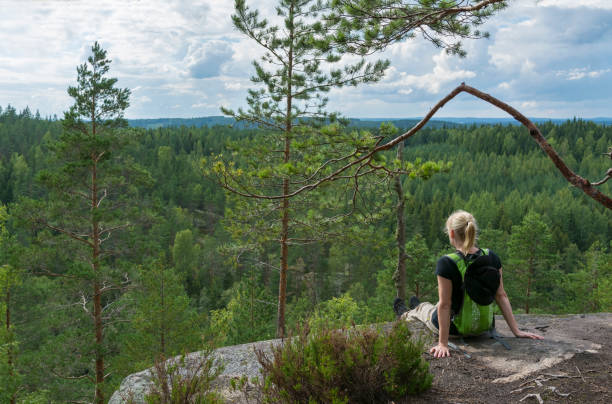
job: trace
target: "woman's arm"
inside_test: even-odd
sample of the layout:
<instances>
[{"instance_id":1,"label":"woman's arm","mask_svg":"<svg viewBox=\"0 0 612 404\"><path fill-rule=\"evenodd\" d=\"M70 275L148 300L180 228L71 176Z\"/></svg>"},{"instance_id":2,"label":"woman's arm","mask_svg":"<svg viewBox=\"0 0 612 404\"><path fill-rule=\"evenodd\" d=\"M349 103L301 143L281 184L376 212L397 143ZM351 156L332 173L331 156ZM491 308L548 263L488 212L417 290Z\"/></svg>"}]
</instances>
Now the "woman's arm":
<instances>
[{"instance_id":1,"label":"woman's arm","mask_svg":"<svg viewBox=\"0 0 612 404\"><path fill-rule=\"evenodd\" d=\"M438 284L439 300L437 307L439 328L439 341L437 345L430 349L430 353L432 353L435 358L450 356L450 353L448 345L450 322L451 304L452 288L452 284L451 280L437 275Z\"/></svg>"},{"instance_id":2,"label":"woman's arm","mask_svg":"<svg viewBox=\"0 0 612 404\"><path fill-rule=\"evenodd\" d=\"M507 295L504 289L503 284L502 270L500 267L500 284L496 293L495 299L500 309L505 320L513 334L517 337L525 338L538 339L543 339L543 337L539 335L534 333L524 332L518 329L518 325L512 312L512 308Z\"/></svg>"}]
</instances>

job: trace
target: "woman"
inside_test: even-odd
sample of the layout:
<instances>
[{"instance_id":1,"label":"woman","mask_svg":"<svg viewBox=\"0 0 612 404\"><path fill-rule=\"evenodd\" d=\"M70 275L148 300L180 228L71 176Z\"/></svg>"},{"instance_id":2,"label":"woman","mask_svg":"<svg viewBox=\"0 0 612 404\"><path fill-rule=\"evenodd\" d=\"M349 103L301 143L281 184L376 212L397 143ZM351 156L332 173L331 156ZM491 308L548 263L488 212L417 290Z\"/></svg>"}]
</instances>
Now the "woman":
<instances>
[{"instance_id":1,"label":"woman","mask_svg":"<svg viewBox=\"0 0 612 404\"><path fill-rule=\"evenodd\" d=\"M394 309L397 315L404 320L418 319L439 336L438 344L430 349L430 353L436 358L450 356L448 343L449 335L461 336L455 321L457 315L464 316L460 311L463 305L464 295L462 287L463 280L462 273L465 273L465 262L469 262L482 255L489 255L491 265L499 270L499 285L494 297L510 329L517 338L544 339L538 334L520 331L513 315L511 306L503 285L501 261L497 255L491 251L478 248L476 244L477 225L473 216L467 212L460 210L455 212L447 219L446 230L451 245L456 248L457 253L444 256L437 261L436 271L438 286L439 302L435 306L428 302L420 303L414 296L410 300L410 305L412 310L408 311L401 299L397 298L394 304Z\"/></svg>"}]
</instances>

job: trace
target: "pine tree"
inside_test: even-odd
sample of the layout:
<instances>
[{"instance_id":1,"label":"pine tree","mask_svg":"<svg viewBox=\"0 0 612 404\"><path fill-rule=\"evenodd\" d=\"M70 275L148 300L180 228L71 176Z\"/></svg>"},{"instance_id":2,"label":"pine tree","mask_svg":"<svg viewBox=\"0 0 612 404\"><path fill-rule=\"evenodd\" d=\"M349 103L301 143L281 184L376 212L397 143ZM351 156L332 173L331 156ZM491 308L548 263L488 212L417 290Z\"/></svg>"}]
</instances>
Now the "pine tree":
<instances>
[{"instance_id":1,"label":"pine tree","mask_svg":"<svg viewBox=\"0 0 612 404\"><path fill-rule=\"evenodd\" d=\"M130 326L123 336L121 354L117 360L123 374L127 374L151 366L158 357L169 357L183 353L194 351L201 347L204 321L204 317L198 314L190 305L190 300L183 286L183 277L173 268L167 266L162 256L155 261L143 266L139 270L138 279L134 281L138 286L124 296L127 303L134 311L130 318Z\"/></svg>"},{"instance_id":2,"label":"pine tree","mask_svg":"<svg viewBox=\"0 0 612 404\"><path fill-rule=\"evenodd\" d=\"M392 177L395 192L397 196L396 215L396 240L398 248L397 265L393 277L397 290L397 297L406 300L406 281L410 282L414 294L418 297L423 297L423 292L420 287L424 280L425 262L422 256L424 250L428 250L425 242L421 235L417 233L410 243L406 244L406 196L402 182L404 175L401 173L395 173ZM426 180L434 173L441 171L447 171L451 168L451 163L447 163L428 161L423 164L417 159L416 169L411 172L409 179L415 179L417 176ZM410 168L415 167L414 163L405 163L403 156L403 142L400 142L397 147L395 165L399 167ZM406 274L407 267L406 263L407 259L411 262L409 266L414 272ZM415 225L411 222L411 227Z\"/></svg>"},{"instance_id":3,"label":"pine tree","mask_svg":"<svg viewBox=\"0 0 612 404\"><path fill-rule=\"evenodd\" d=\"M250 275L235 283L230 289L225 292L229 299L227 306L221 309L211 311L210 330L218 340L218 344L233 345L273 338L275 327L273 319L275 308L272 295L262 287L260 277L251 269Z\"/></svg>"},{"instance_id":4,"label":"pine tree","mask_svg":"<svg viewBox=\"0 0 612 404\"><path fill-rule=\"evenodd\" d=\"M172 250L173 260L175 269L185 281L185 287L189 295L193 297L197 297L201 288L199 275L196 271L196 266L198 259L199 249L194 243L192 230L186 229L176 233Z\"/></svg>"},{"instance_id":5,"label":"pine tree","mask_svg":"<svg viewBox=\"0 0 612 404\"><path fill-rule=\"evenodd\" d=\"M597 241L583 254L583 262L560 280L559 284L567 290L568 297L567 308L573 312L580 312L578 313L609 311L611 307L611 295L609 286L612 282L610 280L612 276L612 262L606 246Z\"/></svg>"},{"instance_id":6,"label":"pine tree","mask_svg":"<svg viewBox=\"0 0 612 404\"><path fill-rule=\"evenodd\" d=\"M277 337L285 336L285 315L287 274L289 266L289 245L297 242L312 240L312 235L318 232L311 224L315 220L306 220L305 235L297 232L298 221L293 217L295 210L305 200L297 201L290 208L290 199L296 188L328 171L325 162L338 154L343 144L350 143L355 147L359 137L357 133L346 135L338 126L322 127L326 120L335 121L336 116L325 111L327 100L323 95L332 89L380 80L389 62L380 61L370 65L363 60L355 64L337 68L342 55L335 52L322 24L316 20L311 8L317 3L313 0L279 0L275 11L285 24L281 26L272 26L256 12L248 8L244 0L236 0L233 21L236 28L254 40L266 52L261 60L254 62L255 74L251 81L261 86L248 92L248 110L224 111L238 120L245 120L265 127L265 134L256 142L243 142L235 147L233 163L218 161L214 169L224 187L238 195L255 199L259 207L245 206L243 202L236 202L238 211L255 213L259 222L257 230L249 229L268 240L277 239L280 245L280 268L277 321ZM358 140L362 146L374 143L373 136ZM321 216L313 210L310 216ZM275 220L280 215L280 224Z\"/></svg>"},{"instance_id":7,"label":"pine tree","mask_svg":"<svg viewBox=\"0 0 612 404\"><path fill-rule=\"evenodd\" d=\"M539 214L531 210L524 218L521 224L513 226L508 246L510 264L504 278L511 285L516 285L516 299L524 305L525 313L529 313L534 301L537 301L538 293L545 285L554 283L546 277L546 273L550 266L552 255L552 235L548 226Z\"/></svg>"},{"instance_id":8,"label":"pine tree","mask_svg":"<svg viewBox=\"0 0 612 404\"><path fill-rule=\"evenodd\" d=\"M12 320L12 307L14 298L12 295L15 289L21 282L21 273L15 266L15 258L19 248L9 235L6 225L8 214L5 206L0 205L0 399L4 402L15 404L17 393L23 381L23 376L17 369L16 362L18 341L16 336L15 327Z\"/></svg>"},{"instance_id":9,"label":"pine tree","mask_svg":"<svg viewBox=\"0 0 612 404\"><path fill-rule=\"evenodd\" d=\"M428 247L422 235L417 233L406 245L406 251L408 252L407 265L407 284L410 289L411 294L416 296L422 301L435 300L434 292L435 288L434 276L432 270L435 256Z\"/></svg>"},{"instance_id":10,"label":"pine tree","mask_svg":"<svg viewBox=\"0 0 612 404\"><path fill-rule=\"evenodd\" d=\"M97 41L92 47L87 62L77 67L77 85L68 87L68 93L75 102L63 116L63 131L58 141L51 145L52 168L39 173L39 179L49 190L47 202L24 201L24 205L29 212L31 220L38 225L49 230L46 237L47 242L58 243L73 256L73 262L62 273L53 273L43 262L41 266L45 274L62 277L67 289L67 296L75 296L84 316L80 321L92 323L89 341L73 342L71 348L79 350L80 361L65 357L67 374L56 372L58 376L73 380L88 379L94 386L93 402L104 404L104 382L108 375L105 359L110 349L108 343L112 329L106 327L122 312L116 301L129 283L129 274L121 269L116 258L123 248L118 231L130 227L129 217L136 214L133 184L148 181L148 176L121 153L130 140L130 132L126 130L127 123L123 116L129 104L130 90L115 88L117 79L107 77L111 62ZM64 336L69 339L70 331Z\"/></svg>"}]
</instances>

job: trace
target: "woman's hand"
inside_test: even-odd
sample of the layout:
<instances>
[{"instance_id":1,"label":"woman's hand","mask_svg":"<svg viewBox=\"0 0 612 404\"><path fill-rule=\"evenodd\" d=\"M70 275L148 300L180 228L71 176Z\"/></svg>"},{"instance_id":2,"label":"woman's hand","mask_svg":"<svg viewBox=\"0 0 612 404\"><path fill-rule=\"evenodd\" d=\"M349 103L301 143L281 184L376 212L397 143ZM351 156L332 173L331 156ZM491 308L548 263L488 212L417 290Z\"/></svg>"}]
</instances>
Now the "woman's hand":
<instances>
[{"instance_id":1,"label":"woman's hand","mask_svg":"<svg viewBox=\"0 0 612 404\"><path fill-rule=\"evenodd\" d=\"M515 335L515 337L520 338L528 338L533 339L540 340L544 339L544 337L537 334L528 332L524 332L519 330Z\"/></svg>"},{"instance_id":2,"label":"woman's hand","mask_svg":"<svg viewBox=\"0 0 612 404\"><path fill-rule=\"evenodd\" d=\"M432 354L435 358L439 358L446 357L446 356L450 357L450 353L449 348L447 344L443 344L439 343L438 344L430 349L430 354Z\"/></svg>"}]
</instances>

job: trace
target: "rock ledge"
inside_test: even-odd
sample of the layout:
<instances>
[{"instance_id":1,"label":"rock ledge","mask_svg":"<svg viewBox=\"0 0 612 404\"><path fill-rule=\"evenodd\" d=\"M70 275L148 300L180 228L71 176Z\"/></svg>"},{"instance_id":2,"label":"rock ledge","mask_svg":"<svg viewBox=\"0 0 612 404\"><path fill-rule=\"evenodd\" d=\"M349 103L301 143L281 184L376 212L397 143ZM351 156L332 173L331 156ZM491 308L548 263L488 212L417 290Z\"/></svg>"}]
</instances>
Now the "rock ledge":
<instances>
[{"instance_id":1,"label":"rock ledge","mask_svg":"<svg viewBox=\"0 0 612 404\"><path fill-rule=\"evenodd\" d=\"M602 325L612 334L612 313L599 313L597 314L554 316L548 315L517 315L517 320L521 329L538 332L546 338L540 341L513 338L503 319L499 316L495 318L499 333L511 349L507 350L499 342L486 337L452 340L463 352L454 351L453 355L465 360L475 360L499 376L491 382L496 383L509 383L517 380L570 359L578 353L597 353L602 346L588 340L590 329L601 329ZM276 339L216 349L212 354L226 365L217 383L217 388L227 401L234 403L242 401L240 395L230 391L229 382L232 378L244 376L251 378L259 375L260 367L253 350L260 349L269 352L271 345L282 343L282 340ZM130 396L135 404L145 403L144 397L152 384L151 368L126 377L111 398L108 404L125 404ZM432 338L420 322L414 322L409 325L416 335ZM202 356L197 351L186 356L186 366L198 360ZM382 329L388 329L391 324L385 324Z\"/></svg>"}]
</instances>

